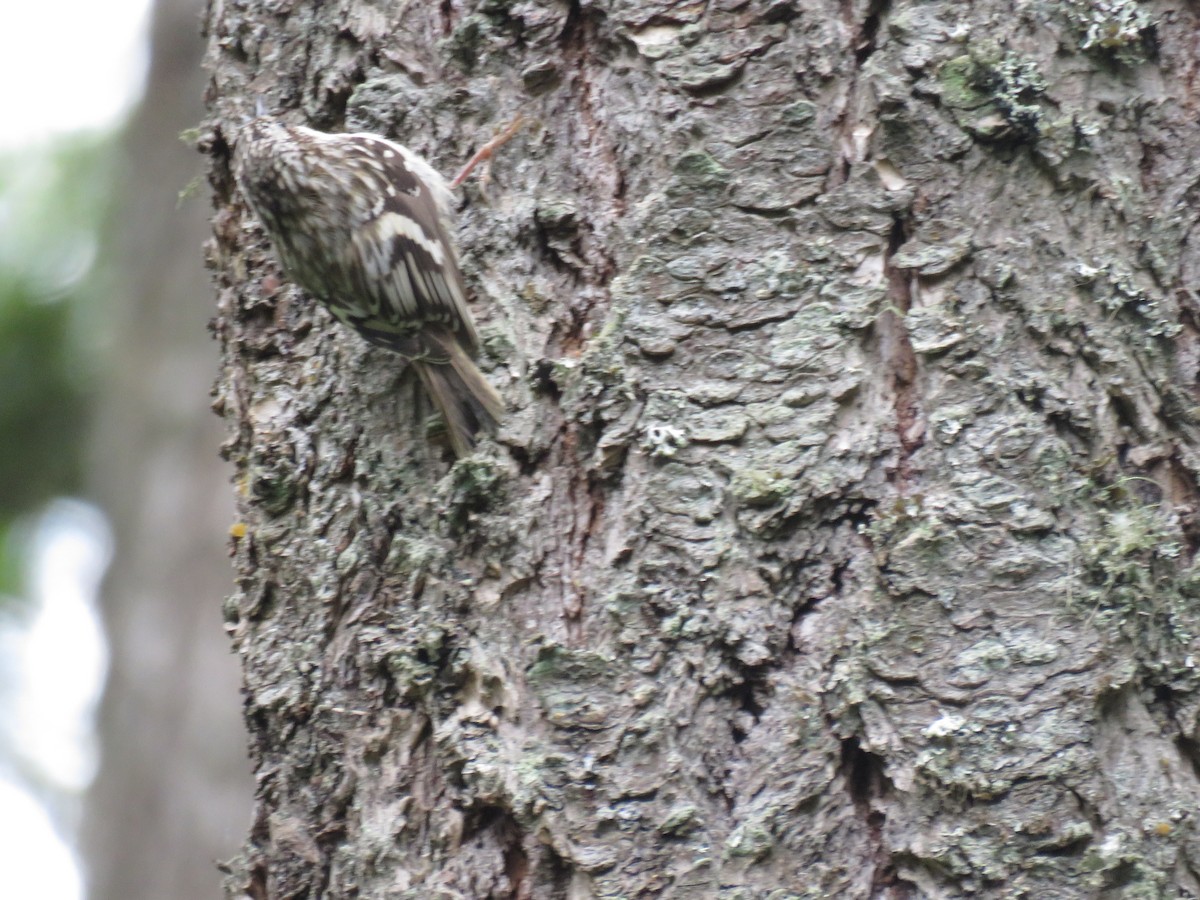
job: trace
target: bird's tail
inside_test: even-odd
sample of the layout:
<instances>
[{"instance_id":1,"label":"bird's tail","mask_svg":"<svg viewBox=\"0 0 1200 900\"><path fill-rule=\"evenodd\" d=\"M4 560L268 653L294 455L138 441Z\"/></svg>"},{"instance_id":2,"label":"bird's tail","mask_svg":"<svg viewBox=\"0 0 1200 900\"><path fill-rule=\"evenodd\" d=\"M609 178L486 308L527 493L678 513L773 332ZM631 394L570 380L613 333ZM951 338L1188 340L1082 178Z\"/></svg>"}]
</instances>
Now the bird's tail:
<instances>
[{"instance_id":1,"label":"bird's tail","mask_svg":"<svg viewBox=\"0 0 1200 900\"><path fill-rule=\"evenodd\" d=\"M471 452L480 431L494 432L504 411L503 400L459 343L453 340L442 343L449 360L444 363L435 363L424 360L414 360L414 365L424 387L445 421L450 444L456 456L461 458Z\"/></svg>"}]
</instances>

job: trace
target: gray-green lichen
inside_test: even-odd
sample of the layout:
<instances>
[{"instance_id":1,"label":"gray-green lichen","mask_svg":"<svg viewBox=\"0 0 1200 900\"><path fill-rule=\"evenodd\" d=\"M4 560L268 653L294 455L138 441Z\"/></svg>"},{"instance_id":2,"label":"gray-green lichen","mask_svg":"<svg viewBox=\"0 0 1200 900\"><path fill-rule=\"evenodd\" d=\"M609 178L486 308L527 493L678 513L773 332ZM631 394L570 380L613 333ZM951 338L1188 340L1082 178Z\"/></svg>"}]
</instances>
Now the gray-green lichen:
<instances>
[{"instance_id":1,"label":"gray-green lichen","mask_svg":"<svg viewBox=\"0 0 1200 900\"><path fill-rule=\"evenodd\" d=\"M1126 65L1136 65L1147 60L1154 24L1149 11L1136 0L1065 0L1067 20L1080 32L1080 47L1086 51L1095 51L1108 56Z\"/></svg>"},{"instance_id":2,"label":"gray-green lichen","mask_svg":"<svg viewBox=\"0 0 1200 900\"><path fill-rule=\"evenodd\" d=\"M1200 684L1193 665L1188 663L1200 630L1200 568L1186 557L1181 541L1179 518L1138 497L1136 480L1120 482L1096 492L1096 528L1081 549L1082 572L1088 585L1073 602L1099 626L1126 632L1138 644L1146 648L1146 665L1154 672L1169 673L1179 683Z\"/></svg>"},{"instance_id":3,"label":"gray-green lichen","mask_svg":"<svg viewBox=\"0 0 1200 900\"><path fill-rule=\"evenodd\" d=\"M1097 303L1114 314L1123 310L1129 310L1144 321L1146 333L1152 337L1169 338L1176 336L1183 330L1178 320L1178 308L1161 296L1161 291L1145 283L1147 279L1139 279L1122 263L1115 261L1107 261L1097 265L1078 263L1075 268L1079 284L1090 289Z\"/></svg>"},{"instance_id":4,"label":"gray-green lichen","mask_svg":"<svg viewBox=\"0 0 1200 900\"><path fill-rule=\"evenodd\" d=\"M994 45L973 45L970 54L957 57L943 64L939 71L939 76L943 100L963 128L980 140L1029 142L1037 140L1045 114L1042 97L1046 90L1046 83L1035 63L1010 52L1002 52Z\"/></svg>"},{"instance_id":5,"label":"gray-green lichen","mask_svg":"<svg viewBox=\"0 0 1200 900\"><path fill-rule=\"evenodd\" d=\"M504 496L504 468L487 457L477 454L457 461L447 476L438 486L438 495L445 516L444 520L450 533L458 533L465 529L472 518L501 504Z\"/></svg>"}]
</instances>

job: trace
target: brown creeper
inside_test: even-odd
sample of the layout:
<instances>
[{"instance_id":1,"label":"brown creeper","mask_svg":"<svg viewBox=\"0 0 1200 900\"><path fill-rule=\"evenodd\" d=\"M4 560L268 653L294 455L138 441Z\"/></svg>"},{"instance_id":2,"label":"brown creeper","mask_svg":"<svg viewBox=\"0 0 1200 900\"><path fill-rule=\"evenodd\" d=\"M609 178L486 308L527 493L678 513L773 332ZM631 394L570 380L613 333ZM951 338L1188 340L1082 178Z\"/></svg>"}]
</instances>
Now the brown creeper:
<instances>
[{"instance_id":1,"label":"brown creeper","mask_svg":"<svg viewBox=\"0 0 1200 900\"><path fill-rule=\"evenodd\" d=\"M287 274L369 342L400 354L412 363L428 393L445 420L452 449L458 457L469 452L479 431L495 429L504 408L501 398L470 358L479 342L467 304L451 229L453 202L450 186L425 160L404 147L373 134L328 134L304 127L288 126L268 116L251 120L238 135L234 166L241 189L265 228Z\"/></svg>"}]
</instances>

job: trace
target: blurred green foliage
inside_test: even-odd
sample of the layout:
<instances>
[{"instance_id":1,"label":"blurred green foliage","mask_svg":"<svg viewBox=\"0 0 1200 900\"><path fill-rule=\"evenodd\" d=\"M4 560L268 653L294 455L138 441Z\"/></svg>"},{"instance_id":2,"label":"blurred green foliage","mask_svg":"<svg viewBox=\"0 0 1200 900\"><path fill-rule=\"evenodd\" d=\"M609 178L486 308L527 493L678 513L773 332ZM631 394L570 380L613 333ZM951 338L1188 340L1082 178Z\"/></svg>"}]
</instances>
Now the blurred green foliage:
<instances>
[{"instance_id":1,"label":"blurred green foliage","mask_svg":"<svg viewBox=\"0 0 1200 900\"><path fill-rule=\"evenodd\" d=\"M72 138L0 154L0 595L20 594L21 554L11 538L21 518L39 510L49 499L80 490L89 387L95 372L96 344L94 323L99 320L102 238L112 198L112 136Z\"/></svg>"}]
</instances>

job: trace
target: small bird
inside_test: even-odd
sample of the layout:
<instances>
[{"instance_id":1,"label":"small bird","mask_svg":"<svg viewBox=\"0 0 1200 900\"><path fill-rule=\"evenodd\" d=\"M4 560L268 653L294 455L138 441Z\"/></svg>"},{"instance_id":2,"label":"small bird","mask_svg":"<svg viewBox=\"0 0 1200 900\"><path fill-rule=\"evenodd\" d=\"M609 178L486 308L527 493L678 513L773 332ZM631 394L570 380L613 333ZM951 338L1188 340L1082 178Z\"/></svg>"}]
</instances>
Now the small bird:
<instances>
[{"instance_id":1,"label":"small bird","mask_svg":"<svg viewBox=\"0 0 1200 900\"><path fill-rule=\"evenodd\" d=\"M394 351L410 361L446 424L450 446L458 458L470 453L480 432L495 430L504 411L503 401L471 358L480 343L467 304L452 231L454 196L452 192L484 153L483 149L453 183L447 183L433 167L413 151L375 134L329 134L305 127L287 125L270 116L258 116L243 127L236 141L234 167L239 186L266 230L286 274L370 343Z\"/></svg>"}]
</instances>

